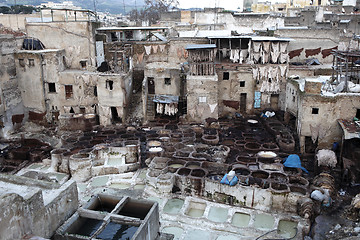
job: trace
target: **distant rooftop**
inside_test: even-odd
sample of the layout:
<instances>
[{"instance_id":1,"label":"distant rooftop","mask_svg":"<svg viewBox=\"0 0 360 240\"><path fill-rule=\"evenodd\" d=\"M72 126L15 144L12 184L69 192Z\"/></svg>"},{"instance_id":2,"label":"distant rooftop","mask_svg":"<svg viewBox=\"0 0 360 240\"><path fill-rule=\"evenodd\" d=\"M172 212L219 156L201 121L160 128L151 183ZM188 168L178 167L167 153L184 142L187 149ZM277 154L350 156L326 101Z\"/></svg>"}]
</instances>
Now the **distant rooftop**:
<instances>
[{"instance_id":1,"label":"distant rooftop","mask_svg":"<svg viewBox=\"0 0 360 240\"><path fill-rule=\"evenodd\" d=\"M100 27L102 28L98 28L97 31L119 31L136 30L163 30L170 29L170 27Z\"/></svg>"},{"instance_id":2,"label":"distant rooftop","mask_svg":"<svg viewBox=\"0 0 360 240\"><path fill-rule=\"evenodd\" d=\"M198 49L216 48L216 44L190 44L192 45L187 45L186 48L187 50Z\"/></svg>"}]
</instances>

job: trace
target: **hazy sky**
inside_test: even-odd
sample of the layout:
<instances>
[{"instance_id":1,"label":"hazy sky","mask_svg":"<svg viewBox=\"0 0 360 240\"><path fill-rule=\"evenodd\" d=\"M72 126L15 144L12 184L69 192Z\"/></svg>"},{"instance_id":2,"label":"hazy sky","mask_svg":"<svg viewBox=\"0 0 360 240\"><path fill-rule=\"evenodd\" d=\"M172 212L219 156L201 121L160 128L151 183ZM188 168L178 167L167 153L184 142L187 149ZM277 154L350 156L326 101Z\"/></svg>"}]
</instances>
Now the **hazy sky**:
<instances>
[{"instance_id":1,"label":"hazy sky","mask_svg":"<svg viewBox=\"0 0 360 240\"><path fill-rule=\"evenodd\" d=\"M200 8L209 7L214 8L215 6L218 7L222 7L228 10L237 10L238 7L242 8L243 1L241 0L178 0L180 5L180 8Z\"/></svg>"}]
</instances>

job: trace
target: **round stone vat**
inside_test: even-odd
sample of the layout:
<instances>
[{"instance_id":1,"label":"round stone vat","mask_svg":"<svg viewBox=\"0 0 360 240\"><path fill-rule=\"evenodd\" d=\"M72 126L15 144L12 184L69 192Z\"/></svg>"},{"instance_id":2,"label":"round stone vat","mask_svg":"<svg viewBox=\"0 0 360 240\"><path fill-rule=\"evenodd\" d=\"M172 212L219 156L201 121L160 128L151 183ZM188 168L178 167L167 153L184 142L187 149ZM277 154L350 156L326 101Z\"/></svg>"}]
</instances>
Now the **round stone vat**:
<instances>
[{"instance_id":1,"label":"round stone vat","mask_svg":"<svg viewBox=\"0 0 360 240\"><path fill-rule=\"evenodd\" d=\"M203 135L202 137L202 141L207 144L211 145L215 145L219 143L219 136L217 135Z\"/></svg>"},{"instance_id":2,"label":"round stone vat","mask_svg":"<svg viewBox=\"0 0 360 240\"><path fill-rule=\"evenodd\" d=\"M204 177L206 174L205 170L201 169L192 169L191 173L190 175L194 177Z\"/></svg>"},{"instance_id":3,"label":"round stone vat","mask_svg":"<svg viewBox=\"0 0 360 240\"><path fill-rule=\"evenodd\" d=\"M250 174L250 170L246 168L238 167L236 168L235 169L234 167L233 172L234 170L237 175L248 176Z\"/></svg>"},{"instance_id":4,"label":"round stone vat","mask_svg":"<svg viewBox=\"0 0 360 240\"><path fill-rule=\"evenodd\" d=\"M251 176L255 178L266 179L269 177L269 173L265 171L259 170L255 170L257 171L253 171L251 174Z\"/></svg>"},{"instance_id":5,"label":"round stone vat","mask_svg":"<svg viewBox=\"0 0 360 240\"><path fill-rule=\"evenodd\" d=\"M191 169L183 167L182 167L177 170L177 174L181 176L188 176L190 174L191 170Z\"/></svg>"},{"instance_id":6,"label":"round stone vat","mask_svg":"<svg viewBox=\"0 0 360 240\"><path fill-rule=\"evenodd\" d=\"M260 150L261 146L259 143L253 142L247 142L244 146L245 150L252 152L258 152Z\"/></svg>"},{"instance_id":7,"label":"round stone vat","mask_svg":"<svg viewBox=\"0 0 360 240\"><path fill-rule=\"evenodd\" d=\"M184 166L186 163L186 161L181 160L177 160L173 159L175 160L170 160L167 162L168 170L171 172L176 172L180 167L184 167Z\"/></svg>"},{"instance_id":8,"label":"round stone vat","mask_svg":"<svg viewBox=\"0 0 360 240\"><path fill-rule=\"evenodd\" d=\"M307 189L301 186L293 185L290 184L290 191L295 193L299 193L303 195L306 195L307 193Z\"/></svg>"},{"instance_id":9,"label":"round stone vat","mask_svg":"<svg viewBox=\"0 0 360 240\"><path fill-rule=\"evenodd\" d=\"M266 151L269 151L276 152L280 150L276 143L266 143L262 144L262 149Z\"/></svg>"},{"instance_id":10,"label":"round stone vat","mask_svg":"<svg viewBox=\"0 0 360 240\"><path fill-rule=\"evenodd\" d=\"M193 162L187 162L185 166L186 167L192 169L200 168L201 162L191 161Z\"/></svg>"},{"instance_id":11,"label":"round stone vat","mask_svg":"<svg viewBox=\"0 0 360 240\"><path fill-rule=\"evenodd\" d=\"M289 181L289 180L286 174L278 172L272 172L270 175L270 179L275 182L282 183L288 183Z\"/></svg>"},{"instance_id":12,"label":"round stone vat","mask_svg":"<svg viewBox=\"0 0 360 240\"><path fill-rule=\"evenodd\" d=\"M270 187L273 191L278 192L289 192L289 188L287 184L283 183L275 182L271 182L270 185Z\"/></svg>"}]
</instances>

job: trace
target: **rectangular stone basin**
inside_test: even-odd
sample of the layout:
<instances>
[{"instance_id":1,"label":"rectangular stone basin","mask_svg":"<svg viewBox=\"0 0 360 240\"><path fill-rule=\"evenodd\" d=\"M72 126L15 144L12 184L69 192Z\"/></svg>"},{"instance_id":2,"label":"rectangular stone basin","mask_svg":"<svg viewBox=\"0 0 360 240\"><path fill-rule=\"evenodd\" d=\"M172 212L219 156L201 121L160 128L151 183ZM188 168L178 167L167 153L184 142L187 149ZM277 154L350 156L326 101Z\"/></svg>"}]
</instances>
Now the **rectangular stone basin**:
<instances>
[{"instance_id":1,"label":"rectangular stone basin","mask_svg":"<svg viewBox=\"0 0 360 240\"><path fill-rule=\"evenodd\" d=\"M206 204L205 203L191 202L190 202L187 210L185 214L192 217L198 218L203 216L206 206Z\"/></svg>"},{"instance_id":2,"label":"rectangular stone basin","mask_svg":"<svg viewBox=\"0 0 360 240\"><path fill-rule=\"evenodd\" d=\"M102 239L106 240L115 239L131 239L138 229L138 226L129 225L125 224L122 224L111 221L106 226L97 236L96 239Z\"/></svg>"},{"instance_id":3,"label":"rectangular stone basin","mask_svg":"<svg viewBox=\"0 0 360 240\"><path fill-rule=\"evenodd\" d=\"M233 216L232 221L232 225L239 227L247 227L249 224L251 216L249 214L238 212L236 212Z\"/></svg>"},{"instance_id":4,"label":"rectangular stone basin","mask_svg":"<svg viewBox=\"0 0 360 240\"><path fill-rule=\"evenodd\" d=\"M79 219L72 224L67 231L68 234L75 234L87 237L90 237L99 229L103 222L102 220L93 219L81 217L79 217Z\"/></svg>"},{"instance_id":5,"label":"rectangular stone basin","mask_svg":"<svg viewBox=\"0 0 360 240\"><path fill-rule=\"evenodd\" d=\"M211 207L209 212L208 219L212 221L221 223L226 222L228 215L228 210L224 208L218 207Z\"/></svg>"},{"instance_id":6,"label":"rectangular stone basin","mask_svg":"<svg viewBox=\"0 0 360 240\"><path fill-rule=\"evenodd\" d=\"M296 222L285 220L280 220L278 226L278 232L282 237L287 238L294 238L297 232L297 227L298 223Z\"/></svg>"},{"instance_id":7,"label":"rectangular stone basin","mask_svg":"<svg viewBox=\"0 0 360 240\"><path fill-rule=\"evenodd\" d=\"M266 214L256 214L255 217L254 223L254 227L258 229L273 229L274 225L274 217L270 215Z\"/></svg>"},{"instance_id":8,"label":"rectangular stone basin","mask_svg":"<svg viewBox=\"0 0 360 240\"><path fill-rule=\"evenodd\" d=\"M144 220L146 216L149 212L153 205L153 203L149 202L140 201L133 199L127 199L125 204L123 205L118 213L120 215L136 218L141 218L139 219Z\"/></svg>"},{"instance_id":9,"label":"rectangular stone basin","mask_svg":"<svg viewBox=\"0 0 360 240\"><path fill-rule=\"evenodd\" d=\"M184 200L180 199L169 199L165 205L163 209L164 212L170 214L178 214L180 211L184 203Z\"/></svg>"}]
</instances>

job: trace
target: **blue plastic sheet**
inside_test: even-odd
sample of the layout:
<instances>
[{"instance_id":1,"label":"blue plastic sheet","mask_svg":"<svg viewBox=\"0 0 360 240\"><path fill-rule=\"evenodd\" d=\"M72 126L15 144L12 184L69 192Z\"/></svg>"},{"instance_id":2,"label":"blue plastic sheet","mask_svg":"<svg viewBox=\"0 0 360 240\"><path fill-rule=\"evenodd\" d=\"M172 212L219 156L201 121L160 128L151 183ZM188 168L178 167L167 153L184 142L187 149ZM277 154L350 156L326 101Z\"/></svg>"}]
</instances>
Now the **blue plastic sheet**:
<instances>
[{"instance_id":1,"label":"blue plastic sheet","mask_svg":"<svg viewBox=\"0 0 360 240\"><path fill-rule=\"evenodd\" d=\"M227 177L228 174L225 174L225 175L220 182L220 183L225 184L232 186L236 185L238 181L238 179L235 175L230 182Z\"/></svg>"},{"instance_id":2,"label":"blue plastic sheet","mask_svg":"<svg viewBox=\"0 0 360 240\"><path fill-rule=\"evenodd\" d=\"M286 167L293 168L299 168L306 172L307 174L308 172L305 168L301 166L301 161L299 156L295 154L292 154L290 155L286 158L284 163L282 164Z\"/></svg>"}]
</instances>

